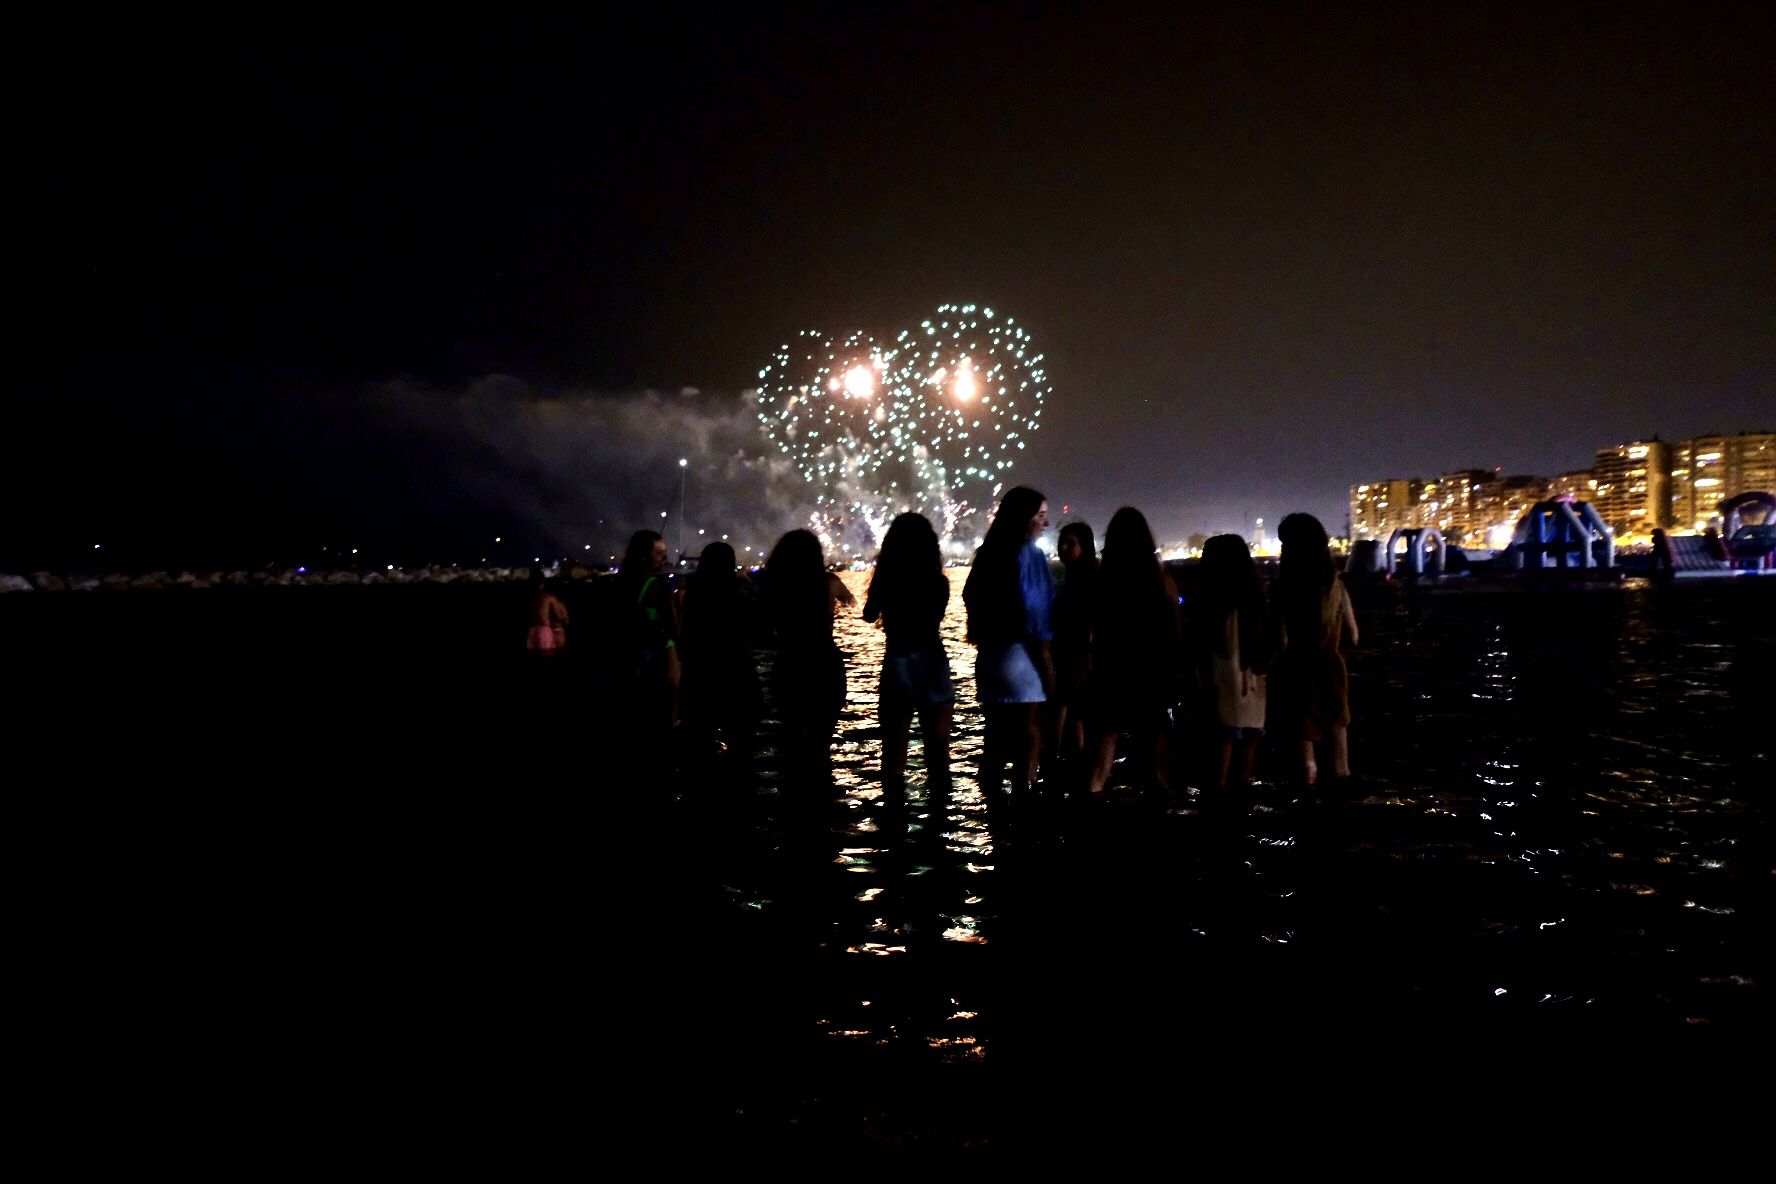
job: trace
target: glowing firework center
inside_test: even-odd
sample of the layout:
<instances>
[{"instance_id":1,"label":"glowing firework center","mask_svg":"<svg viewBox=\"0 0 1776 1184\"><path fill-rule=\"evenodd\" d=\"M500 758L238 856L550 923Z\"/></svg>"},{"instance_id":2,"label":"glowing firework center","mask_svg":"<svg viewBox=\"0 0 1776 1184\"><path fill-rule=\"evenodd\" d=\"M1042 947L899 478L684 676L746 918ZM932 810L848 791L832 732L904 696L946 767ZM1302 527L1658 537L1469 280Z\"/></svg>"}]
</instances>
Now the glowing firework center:
<instances>
[{"instance_id":1,"label":"glowing firework center","mask_svg":"<svg viewBox=\"0 0 1776 1184\"><path fill-rule=\"evenodd\" d=\"M916 328L900 331L888 345L860 332L837 340L807 329L759 371L758 416L768 439L793 461L815 492L810 524L832 549L862 557L878 543L893 515L911 509L927 515L945 538L969 543L982 529L984 516L1038 423L1048 389L1040 355L1021 326L985 307L944 305Z\"/></svg>"}]
</instances>

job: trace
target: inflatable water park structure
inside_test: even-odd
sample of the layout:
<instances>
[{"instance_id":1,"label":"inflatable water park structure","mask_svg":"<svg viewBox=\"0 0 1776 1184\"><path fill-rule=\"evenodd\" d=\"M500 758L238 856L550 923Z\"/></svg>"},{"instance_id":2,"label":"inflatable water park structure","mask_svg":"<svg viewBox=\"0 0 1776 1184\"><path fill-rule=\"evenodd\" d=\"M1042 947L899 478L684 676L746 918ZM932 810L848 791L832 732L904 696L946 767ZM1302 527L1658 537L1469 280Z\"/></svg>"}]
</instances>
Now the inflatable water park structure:
<instances>
[{"instance_id":1,"label":"inflatable water park structure","mask_svg":"<svg viewBox=\"0 0 1776 1184\"><path fill-rule=\"evenodd\" d=\"M1384 546L1379 540L1362 540L1354 544L1346 566L1347 573L1392 578L1438 577L1461 572L1498 574L1537 571L1612 572L1615 567L1615 534L1591 505L1566 495L1535 504L1516 524L1510 544L1483 566L1456 547L1450 547L1437 527L1396 528Z\"/></svg>"},{"instance_id":2,"label":"inflatable water park structure","mask_svg":"<svg viewBox=\"0 0 1776 1184\"><path fill-rule=\"evenodd\" d=\"M1565 495L1537 503L1518 521L1508 545L1489 560L1470 559L1459 547L1450 547L1437 527L1396 528L1385 544L1375 538L1354 542L1346 564L1346 573L1375 578L1434 579L1453 574L1500 576L1555 575L1583 580L1620 578L1614 532L1590 503ZM1662 529L1653 531L1654 548L1649 573L1658 576L1729 576L1776 573L1776 494L1750 491L1719 504L1724 531L1696 536L1671 536ZM1747 511L1762 511L1762 523L1747 524L1742 521Z\"/></svg>"},{"instance_id":3,"label":"inflatable water park structure","mask_svg":"<svg viewBox=\"0 0 1776 1184\"><path fill-rule=\"evenodd\" d=\"M1776 495L1754 490L1726 500L1718 507L1723 527L1719 533L1711 528L1699 536L1673 536L1655 529L1652 574L1666 578L1695 578L1776 575ZM1747 524L1743 520L1747 510L1762 510L1762 523Z\"/></svg>"}]
</instances>

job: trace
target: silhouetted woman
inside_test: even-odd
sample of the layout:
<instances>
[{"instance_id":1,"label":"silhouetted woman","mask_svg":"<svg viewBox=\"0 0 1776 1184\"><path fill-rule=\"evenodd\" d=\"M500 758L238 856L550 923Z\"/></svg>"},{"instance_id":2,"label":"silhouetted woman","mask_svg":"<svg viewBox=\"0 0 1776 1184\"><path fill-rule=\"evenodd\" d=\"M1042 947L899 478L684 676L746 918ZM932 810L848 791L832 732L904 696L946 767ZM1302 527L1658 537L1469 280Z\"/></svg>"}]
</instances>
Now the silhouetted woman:
<instances>
[{"instance_id":1,"label":"silhouetted woman","mask_svg":"<svg viewBox=\"0 0 1776 1184\"><path fill-rule=\"evenodd\" d=\"M1299 747L1305 784L1315 785L1318 775L1314 745L1328 739L1335 777L1350 776L1347 729L1350 721L1347 668L1340 646L1346 633L1354 646L1359 638L1354 610L1331 557L1327 533L1317 519L1305 513L1292 513L1277 526L1281 549L1279 573L1273 589L1273 606L1282 648L1270 674L1271 728Z\"/></svg>"},{"instance_id":2,"label":"silhouetted woman","mask_svg":"<svg viewBox=\"0 0 1776 1184\"><path fill-rule=\"evenodd\" d=\"M783 726L785 771L794 776L818 776L826 766L831 740L846 693L844 660L833 639L834 595L818 537L805 529L786 533L774 548L766 564L764 595L776 644L776 655L771 679L773 695Z\"/></svg>"},{"instance_id":3,"label":"silhouetted woman","mask_svg":"<svg viewBox=\"0 0 1776 1184\"><path fill-rule=\"evenodd\" d=\"M624 751L654 751L669 738L676 715L680 669L677 651L677 626L666 569L667 547L661 535L646 529L635 532L629 542L617 575L599 579L593 590L595 599L593 656L594 681L618 734L628 733Z\"/></svg>"},{"instance_id":4,"label":"silhouetted woman","mask_svg":"<svg viewBox=\"0 0 1776 1184\"><path fill-rule=\"evenodd\" d=\"M1177 589L1159 561L1153 537L1143 514L1131 507L1123 507L1113 516L1107 528L1093 605L1091 666L1085 708L1094 757L1088 789L1095 798L1105 794L1120 735L1127 734L1146 754L1153 783L1162 791L1169 789L1169 710L1175 702L1180 636Z\"/></svg>"},{"instance_id":5,"label":"silhouetted woman","mask_svg":"<svg viewBox=\"0 0 1776 1184\"><path fill-rule=\"evenodd\" d=\"M938 538L930 521L918 513L903 513L894 519L883 541L861 613L865 621L882 623L886 641L879 690L879 707L883 738L883 782L886 804L893 810L903 805L909 734L913 715L919 715L928 786L933 791L947 787L950 778L949 749L954 695L950 667L939 629L949 601L949 582L943 571Z\"/></svg>"},{"instance_id":6,"label":"silhouetted woman","mask_svg":"<svg viewBox=\"0 0 1776 1184\"><path fill-rule=\"evenodd\" d=\"M717 541L706 545L694 570L678 594L682 657L681 719L695 741L730 754L738 763L750 759L752 738L761 703L760 689L753 654L755 623L751 582L738 570L736 554L729 544Z\"/></svg>"},{"instance_id":7,"label":"silhouetted woman","mask_svg":"<svg viewBox=\"0 0 1776 1184\"><path fill-rule=\"evenodd\" d=\"M986 715L981 782L989 803L996 803L1007 763L1011 764L1013 796L1023 796L1036 777L1041 747L1038 712L1054 682L1050 621L1054 589L1047 559L1033 542L1048 527L1047 504L1041 493L1020 485L1004 493L981 546L975 554L964 588L969 640L977 647L976 670L977 696Z\"/></svg>"},{"instance_id":8,"label":"silhouetted woman","mask_svg":"<svg viewBox=\"0 0 1776 1184\"><path fill-rule=\"evenodd\" d=\"M1216 785L1223 788L1228 784L1234 750L1239 751L1238 783L1251 783L1266 716L1266 678L1271 650L1262 580L1244 540L1237 535L1225 534L1211 537L1204 546L1200 568L1201 591L1192 606L1191 616L1200 682L1207 693L1218 754Z\"/></svg>"},{"instance_id":9,"label":"silhouetted woman","mask_svg":"<svg viewBox=\"0 0 1776 1184\"><path fill-rule=\"evenodd\" d=\"M1091 609L1098 566L1094 534L1085 522L1071 522L1060 528L1057 552L1063 566L1063 580L1055 595L1052 614L1053 640L1051 646L1055 671L1055 686L1049 701L1049 747L1057 756L1084 752L1085 738L1083 721L1079 710L1090 666Z\"/></svg>"}]
</instances>

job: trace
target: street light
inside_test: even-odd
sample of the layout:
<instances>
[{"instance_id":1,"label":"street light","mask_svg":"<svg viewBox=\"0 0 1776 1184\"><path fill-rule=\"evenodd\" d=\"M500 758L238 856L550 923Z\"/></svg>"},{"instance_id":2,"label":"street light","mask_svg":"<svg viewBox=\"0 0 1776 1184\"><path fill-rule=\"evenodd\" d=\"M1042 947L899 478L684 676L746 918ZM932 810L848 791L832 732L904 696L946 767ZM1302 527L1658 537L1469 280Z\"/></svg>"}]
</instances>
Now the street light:
<instances>
[{"instance_id":1,"label":"street light","mask_svg":"<svg viewBox=\"0 0 1776 1184\"><path fill-rule=\"evenodd\" d=\"M685 492L686 488L686 476L688 468L688 458L681 458L678 463L681 470L681 483L680 516L678 526L680 561L682 566L684 555Z\"/></svg>"}]
</instances>

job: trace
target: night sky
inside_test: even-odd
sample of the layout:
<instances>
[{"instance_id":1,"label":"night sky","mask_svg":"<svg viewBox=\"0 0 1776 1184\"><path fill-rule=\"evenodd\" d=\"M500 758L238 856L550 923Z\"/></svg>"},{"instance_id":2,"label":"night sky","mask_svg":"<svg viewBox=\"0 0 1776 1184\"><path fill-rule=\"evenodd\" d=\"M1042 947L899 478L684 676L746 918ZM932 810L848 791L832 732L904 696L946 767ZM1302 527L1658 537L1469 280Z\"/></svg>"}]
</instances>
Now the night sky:
<instances>
[{"instance_id":1,"label":"night sky","mask_svg":"<svg viewBox=\"0 0 1776 1184\"><path fill-rule=\"evenodd\" d=\"M136 564L264 560L350 542L413 558L476 558L494 532L558 549L627 534L644 506L677 507L676 455L697 452L699 523L770 530L751 473L733 478L737 393L797 328L894 330L946 301L981 300L1017 316L1046 352L1055 395L1016 475L1100 526L1125 501L1147 510L1163 540L1308 508L1341 530L1349 482L1478 466L1548 474L1587 466L1596 447L1630 438L1776 427L1776 17L1768 4L1229 8L957 5L732 6L730 13L652 3L631 8L502 6L481 19L307 5L228 16L47 17L15 29L14 245L23 365L0 421L0 566L45 562L103 543Z\"/></svg>"}]
</instances>

